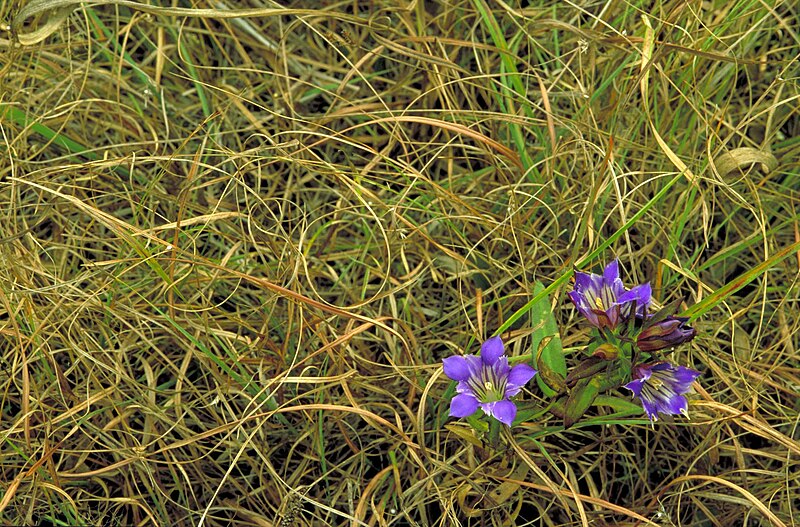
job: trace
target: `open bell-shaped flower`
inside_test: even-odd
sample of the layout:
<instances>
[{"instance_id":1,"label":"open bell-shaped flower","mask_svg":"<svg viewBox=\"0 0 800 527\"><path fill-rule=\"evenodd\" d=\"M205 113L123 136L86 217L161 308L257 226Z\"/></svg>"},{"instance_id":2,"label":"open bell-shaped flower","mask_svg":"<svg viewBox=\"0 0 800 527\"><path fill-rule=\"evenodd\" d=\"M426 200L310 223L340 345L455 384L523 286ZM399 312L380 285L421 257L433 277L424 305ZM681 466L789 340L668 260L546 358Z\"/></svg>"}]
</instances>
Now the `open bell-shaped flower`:
<instances>
[{"instance_id":1,"label":"open bell-shaped flower","mask_svg":"<svg viewBox=\"0 0 800 527\"><path fill-rule=\"evenodd\" d=\"M684 394L690 391L691 385L701 373L695 370L681 366L674 366L666 361L652 364L641 364L634 367L632 371L634 380L623 386L633 392L641 401L644 409L651 421L656 421L659 413L669 415L682 414L688 416L688 403Z\"/></svg>"},{"instance_id":2,"label":"open bell-shaped flower","mask_svg":"<svg viewBox=\"0 0 800 527\"><path fill-rule=\"evenodd\" d=\"M466 417L472 415L479 407L486 414L511 427L517 412L516 404L509 399L519 393L524 385L528 383L538 371L526 364L518 364L513 367L509 366L501 337L493 337L484 342L481 347L480 355L453 356L443 359L444 374L453 380L458 381L457 390L458 394L451 400L450 415L456 417Z\"/></svg>"},{"instance_id":3,"label":"open bell-shaped flower","mask_svg":"<svg viewBox=\"0 0 800 527\"><path fill-rule=\"evenodd\" d=\"M632 308L635 304L636 315L644 316L651 300L652 293L650 284L646 283L636 286L629 290L624 287L619 271L619 263L616 259L606 266L602 275L592 273L576 272L574 290L568 293L577 310L595 327L614 329L631 315Z\"/></svg>"}]
</instances>

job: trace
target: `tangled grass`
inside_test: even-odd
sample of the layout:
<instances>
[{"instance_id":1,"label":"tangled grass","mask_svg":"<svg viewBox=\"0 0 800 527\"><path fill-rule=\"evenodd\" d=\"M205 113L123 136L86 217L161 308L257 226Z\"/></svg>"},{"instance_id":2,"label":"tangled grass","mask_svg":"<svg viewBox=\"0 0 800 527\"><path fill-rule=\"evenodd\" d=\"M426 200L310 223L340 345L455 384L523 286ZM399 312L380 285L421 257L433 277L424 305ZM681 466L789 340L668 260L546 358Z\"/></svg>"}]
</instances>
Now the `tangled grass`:
<instances>
[{"instance_id":1,"label":"tangled grass","mask_svg":"<svg viewBox=\"0 0 800 527\"><path fill-rule=\"evenodd\" d=\"M798 295L800 178L799 8L789 1L519 2L300 2L242 1L57 3L0 4L0 18L11 24L0 44L0 403L2 410L0 516L12 525L490 526L527 525L790 526L800 521L800 383ZM512 355L534 354L538 317L520 308L576 265L589 270L618 255L632 281L650 281L660 304L682 298L701 336L677 352L681 362L703 371L690 407L691 420L664 419L652 427L642 415L615 417L603 406L568 431L548 412L509 430L501 452L486 448L464 423L447 418L449 381L441 375L441 358L471 351L515 313L522 314L504 335ZM566 298L566 282L547 296L569 364L581 357L586 331ZM548 398L532 386L521 398L544 409Z\"/></svg>"}]
</instances>

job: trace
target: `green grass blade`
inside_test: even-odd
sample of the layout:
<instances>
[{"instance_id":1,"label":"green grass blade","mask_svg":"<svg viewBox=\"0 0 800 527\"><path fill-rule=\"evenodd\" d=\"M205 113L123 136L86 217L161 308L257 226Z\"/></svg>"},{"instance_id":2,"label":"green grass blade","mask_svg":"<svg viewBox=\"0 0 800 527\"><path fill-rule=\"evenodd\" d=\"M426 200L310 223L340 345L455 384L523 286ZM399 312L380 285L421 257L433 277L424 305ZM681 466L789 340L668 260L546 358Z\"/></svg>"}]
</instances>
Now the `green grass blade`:
<instances>
[{"instance_id":1,"label":"green grass blade","mask_svg":"<svg viewBox=\"0 0 800 527\"><path fill-rule=\"evenodd\" d=\"M708 312L722 302L727 298L763 274L769 269L793 254L800 250L800 242L795 242L780 251L765 261L759 264L726 284L704 299L683 312L681 316L688 316L690 320L694 320Z\"/></svg>"},{"instance_id":2,"label":"green grass blade","mask_svg":"<svg viewBox=\"0 0 800 527\"><path fill-rule=\"evenodd\" d=\"M30 127L35 132L43 137L48 141L65 149L71 154L79 155L94 162L98 159L97 154L76 141L66 136L39 122L31 120L27 114L15 106L10 105L3 105L0 111L0 120L9 120L13 122L18 126L22 128Z\"/></svg>"}]
</instances>

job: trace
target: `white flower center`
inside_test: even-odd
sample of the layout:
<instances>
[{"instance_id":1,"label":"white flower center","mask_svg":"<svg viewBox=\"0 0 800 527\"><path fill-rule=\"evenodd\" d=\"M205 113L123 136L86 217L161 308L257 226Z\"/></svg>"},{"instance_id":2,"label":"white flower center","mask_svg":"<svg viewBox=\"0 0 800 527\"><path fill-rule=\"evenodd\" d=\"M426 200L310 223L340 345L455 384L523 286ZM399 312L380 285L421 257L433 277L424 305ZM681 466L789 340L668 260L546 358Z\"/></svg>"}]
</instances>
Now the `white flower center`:
<instances>
[{"instance_id":1,"label":"white flower center","mask_svg":"<svg viewBox=\"0 0 800 527\"><path fill-rule=\"evenodd\" d=\"M468 381L475 394L476 398L483 403L495 402L504 399L507 385L507 377L500 374L495 367L484 365L477 375Z\"/></svg>"}]
</instances>

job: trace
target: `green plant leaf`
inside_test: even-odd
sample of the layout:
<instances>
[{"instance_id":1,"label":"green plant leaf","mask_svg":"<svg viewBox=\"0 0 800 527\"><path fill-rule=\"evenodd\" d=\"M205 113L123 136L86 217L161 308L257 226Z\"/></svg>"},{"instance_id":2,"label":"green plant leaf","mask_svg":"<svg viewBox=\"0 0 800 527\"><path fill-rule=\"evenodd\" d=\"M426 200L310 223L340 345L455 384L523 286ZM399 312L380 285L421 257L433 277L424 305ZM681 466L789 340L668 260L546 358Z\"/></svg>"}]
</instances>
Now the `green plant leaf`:
<instances>
[{"instance_id":1,"label":"green plant leaf","mask_svg":"<svg viewBox=\"0 0 800 527\"><path fill-rule=\"evenodd\" d=\"M563 388L563 383L567 369L557 324L552 311L548 295L540 295L545 289L543 284L537 281L534 285L533 295L541 298L531 306L531 322L533 329L532 336L532 349L535 353L537 365L540 373L537 377L537 383L546 396L551 397Z\"/></svg>"},{"instance_id":2,"label":"green plant leaf","mask_svg":"<svg viewBox=\"0 0 800 527\"><path fill-rule=\"evenodd\" d=\"M610 395L599 395L594 402L594 406L607 406L612 408L615 412L623 414L629 414L633 415L642 414L644 411L641 404L637 401L616 396Z\"/></svg>"},{"instance_id":3,"label":"green plant leaf","mask_svg":"<svg viewBox=\"0 0 800 527\"><path fill-rule=\"evenodd\" d=\"M609 362L599 357L593 356L582 361L570 371L566 379L566 384L573 385L582 379L586 379L608 368Z\"/></svg>"},{"instance_id":4,"label":"green plant leaf","mask_svg":"<svg viewBox=\"0 0 800 527\"><path fill-rule=\"evenodd\" d=\"M593 403L599 394L600 390L600 384L596 378L581 380L576 387L570 393L567 399L566 404L564 420L564 425L565 429L569 428L573 425L580 419Z\"/></svg>"},{"instance_id":5,"label":"green plant leaf","mask_svg":"<svg viewBox=\"0 0 800 527\"><path fill-rule=\"evenodd\" d=\"M681 316L688 316L692 322L703 315L730 296L763 274L786 258L800 250L800 242L795 242L774 254L768 259L745 272L741 274L721 287L705 298L682 313Z\"/></svg>"}]
</instances>

